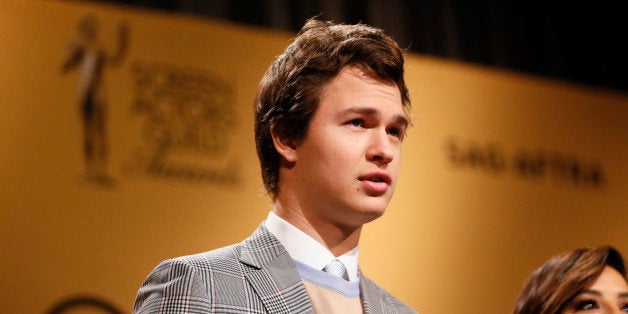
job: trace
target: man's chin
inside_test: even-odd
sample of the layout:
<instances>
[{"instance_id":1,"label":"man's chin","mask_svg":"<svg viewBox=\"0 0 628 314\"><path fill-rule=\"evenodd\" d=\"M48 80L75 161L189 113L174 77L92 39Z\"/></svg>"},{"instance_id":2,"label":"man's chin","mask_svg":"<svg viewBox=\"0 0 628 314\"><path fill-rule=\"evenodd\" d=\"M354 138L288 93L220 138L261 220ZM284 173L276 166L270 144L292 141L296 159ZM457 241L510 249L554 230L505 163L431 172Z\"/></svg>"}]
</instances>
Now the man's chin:
<instances>
[{"instance_id":1,"label":"man's chin","mask_svg":"<svg viewBox=\"0 0 628 314\"><path fill-rule=\"evenodd\" d=\"M364 211L358 215L354 215L349 219L344 219L344 223L340 223L345 227L354 230L361 227L366 224L371 222L382 216L384 212L372 211Z\"/></svg>"},{"instance_id":2,"label":"man's chin","mask_svg":"<svg viewBox=\"0 0 628 314\"><path fill-rule=\"evenodd\" d=\"M367 207L363 207L361 211L360 211L362 218L363 224L366 223L370 222L380 217L385 213L387 205L387 201L385 206L381 205L377 206L373 206L373 205Z\"/></svg>"}]
</instances>

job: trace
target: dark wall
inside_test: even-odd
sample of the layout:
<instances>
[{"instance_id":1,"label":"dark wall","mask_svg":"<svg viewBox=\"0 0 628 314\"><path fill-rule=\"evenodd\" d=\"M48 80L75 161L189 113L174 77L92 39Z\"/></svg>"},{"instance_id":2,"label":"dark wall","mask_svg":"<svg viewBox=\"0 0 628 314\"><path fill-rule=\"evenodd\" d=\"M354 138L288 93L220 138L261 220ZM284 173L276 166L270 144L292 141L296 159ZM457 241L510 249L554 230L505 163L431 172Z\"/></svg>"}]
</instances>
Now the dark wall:
<instances>
[{"instance_id":1,"label":"dark wall","mask_svg":"<svg viewBox=\"0 0 628 314\"><path fill-rule=\"evenodd\" d=\"M560 79L581 84L624 92L628 92L628 81L626 77L628 49L623 47L628 27L625 11L618 3L609 3L605 1L587 2L546 2L428 1L392 0L388 1L326 0L163 0L159 1L137 0L100 0L106 2L138 6L215 18L254 25L293 31L298 31L305 19L316 15L339 22L350 23L363 22L381 27L396 38L400 44L415 52L512 70L525 73Z\"/></svg>"}]
</instances>

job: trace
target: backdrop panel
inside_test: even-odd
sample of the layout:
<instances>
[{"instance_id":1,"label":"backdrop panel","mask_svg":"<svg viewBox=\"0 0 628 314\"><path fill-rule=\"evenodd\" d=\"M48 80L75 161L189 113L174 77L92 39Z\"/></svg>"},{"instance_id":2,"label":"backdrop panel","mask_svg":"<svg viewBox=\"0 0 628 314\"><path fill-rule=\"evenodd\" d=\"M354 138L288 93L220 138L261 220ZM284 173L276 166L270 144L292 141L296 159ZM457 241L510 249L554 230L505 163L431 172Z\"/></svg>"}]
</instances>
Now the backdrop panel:
<instances>
[{"instance_id":1,"label":"backdrop panel","mask_svg":"<svg viewBox=\"0 0 628 314\"><path fill-rule=\"evenodd\" d=\"M42 313L70 297L85 296L100 300L129 313L137 290L150 269L165 258L204 251L243 240L265 218L271 203L263 192L252 134L253 100L261 74L295 35L176 15L85 2L8 0L0 2L0 107L0 185L0 237L2 280L0 302L7 313ZM411 54L408 58L407 78L411 92L414 125L404 146L404 161L397 193L384 217L366 227L361 242L361 266L364 272L422 313L448 313L461 307L472 313L508 313L513 306L518 291L530 272L553 254L582 245L612 244L628 255L628 240L623 223L628 220L628 141L628 96ZM89 40L84 34L97 34L97 40Z\"/></svg>"}]
</instances>

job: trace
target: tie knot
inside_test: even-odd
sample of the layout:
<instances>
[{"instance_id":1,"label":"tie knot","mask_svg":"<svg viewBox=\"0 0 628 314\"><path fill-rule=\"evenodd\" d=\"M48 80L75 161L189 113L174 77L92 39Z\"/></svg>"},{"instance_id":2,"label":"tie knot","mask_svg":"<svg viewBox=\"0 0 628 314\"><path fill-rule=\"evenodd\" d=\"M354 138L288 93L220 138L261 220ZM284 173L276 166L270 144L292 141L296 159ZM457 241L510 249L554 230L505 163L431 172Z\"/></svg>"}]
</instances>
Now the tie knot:
<instances>
[{"instance_id":1,"label":"tie knot","mask_svg":"<svg viewBox=\"0 0 628 314\"><path fill-rule=\"evenodd\" d=\"M343 278L344 280L348 280L348 274L344 265L340 260L334 259L328 264L323 268L323 271L331 274L340 278Z\"/></svg>"}]
</instances>

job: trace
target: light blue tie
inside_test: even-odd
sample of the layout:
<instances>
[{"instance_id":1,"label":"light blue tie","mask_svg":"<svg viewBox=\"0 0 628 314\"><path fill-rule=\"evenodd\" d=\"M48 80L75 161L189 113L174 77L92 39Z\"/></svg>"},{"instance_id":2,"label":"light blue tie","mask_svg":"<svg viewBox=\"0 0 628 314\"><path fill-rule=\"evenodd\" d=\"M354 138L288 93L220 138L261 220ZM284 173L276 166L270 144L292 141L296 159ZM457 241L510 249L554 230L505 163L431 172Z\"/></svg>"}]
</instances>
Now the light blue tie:
<instances>
[{"instance_id":1,"label":"light blue tie","mask_svg":"<svg viewBox=\"0 0 628 314\"><path fill-rule=\"evenodd\" d=\"M340 260L334 259L322 269L324 271L338 277L348 281L348 274L346 269L344 265Z\"/></svg>"}]
</instances>

